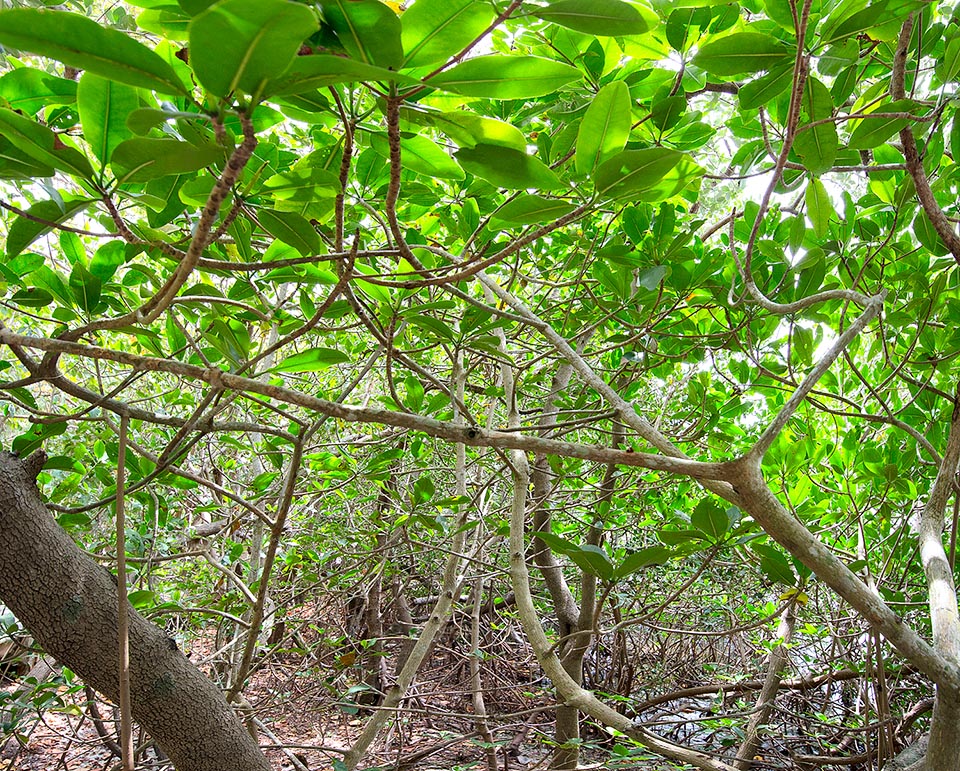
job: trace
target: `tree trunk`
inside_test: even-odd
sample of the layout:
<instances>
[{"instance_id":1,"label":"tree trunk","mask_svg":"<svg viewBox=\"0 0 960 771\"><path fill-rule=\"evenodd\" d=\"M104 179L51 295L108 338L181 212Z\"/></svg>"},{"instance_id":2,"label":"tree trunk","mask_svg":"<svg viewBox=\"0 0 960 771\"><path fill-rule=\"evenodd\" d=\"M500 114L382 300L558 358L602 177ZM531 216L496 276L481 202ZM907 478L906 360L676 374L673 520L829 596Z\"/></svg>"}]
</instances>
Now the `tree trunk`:
<instances>
[{"instance_id":1,"label":"tree trunk","mask_svg":"<svg viewBox=\"0 0 960 771\"><path fill-rule=\"evenodd\" d=\"M34 481L46 457L39 452L24 461L9 453L0 453L0 598L16 615L45 651L77 673L85 682L115 702L119 690L118 647L118 603L115 577L84 554L59 526L44 505ZM164 632L129 607L132 717L147 731L180 771L269 771L270 766L254 739L247 733L218 688L191 663Z\"/></svg>"}]
</instances>

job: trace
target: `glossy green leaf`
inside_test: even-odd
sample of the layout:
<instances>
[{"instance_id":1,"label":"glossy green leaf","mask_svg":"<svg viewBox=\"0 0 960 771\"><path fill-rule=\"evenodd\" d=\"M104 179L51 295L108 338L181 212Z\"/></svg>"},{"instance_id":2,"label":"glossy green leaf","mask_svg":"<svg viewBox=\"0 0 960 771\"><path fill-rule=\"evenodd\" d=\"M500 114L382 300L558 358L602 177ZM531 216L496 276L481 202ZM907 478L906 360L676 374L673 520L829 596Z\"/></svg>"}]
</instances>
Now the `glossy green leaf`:
<instances>
[{"instance_id":1,"label":"glossy green leaf","mask_svg":"<svg viewBox=\"0 0 960 771\"><path fill-rule=\"evenodd\" d=\"M223 160L223 149L215 145L198 146L191 143L173 139L147 138L133 138L119 144L111 156L111 167L118 180L124 183L133 182L142 182L164 176L194 171Z\"/></svg>"},{"instance_id":2,"label":"glossy green leaf","mask_svg":"<svg viewBox=\"0 0 960 771\"><path fill-rule=\"evenodd\" d=\"M100 245L90 260L89 269L91 273L105 283L113 277L117 269L126 262L126 247L123 241L113 240Z\"/></svg>"},{"instance_id":3,"label":"glossy green leaf","mask_svg":"<svg viewBox=\"0 0 960 771\"><path fill-rule=\"evenodd\" d=\"M325 22L332 28L340 42L351 57L365 64L395 69L402 65L404 57L401 35L401 21L390 8L377 0L321 0Z\"/></svg>"},{"instance_id":4,"label":"glossy green leaf","mask_svg":"<svg viewBox=\"0 0 960 771\"><path fill-rule=\"evenodd\" d=\"M535 56L521 56L489 55L469 59L435 76L428 81L431 86L462 95L503 99L531 98L551 93L583 77L580 71L566 64Z\"/></svg>"},{"instance_id":5,"label":"glossy green leaf","mask_svg":"<svg viewBox=\"0 0 960 771\"><path fill-rule=\"evenodd\" d=\"M318 21L314 13L305 5L285 0L221 0L193 19L189 29L190 63L200 83L213 94L223 97L239 89L248 94L258 95L268 79L277 77L288 68L304 40L318 28Z\"/></svg>"},{"instance_id":6,"label":"glossy green leaf","mask_svg":"<svg viewBox=\"0 0 960 771\"><path fill-rule=\"evenodd\" d=\"M96 157L104 164L109 160L114 149L124 140L132 137L133 133L127 126L127 118L139 105L139 98L135 88L109 80L93 73L87 72L81 77L77 92L77 103L85 139Z\"/></svg>"},{"instance_id":7,"label":"glossy green leaf","mask_svg":"<svg viewBox=\"0 0 960 771\"><path fill-rule=\"evenodd\" d=\"M723 76L731 76L773 69L778 65L786 62L793 54L788 46L771 36L754 32L740 32L729 35L706 44L701 48L693 59L694 64L712 75Z\"/></svg>"},{"instance_id":8,"label":"glossy green leaf","mask_svg":"<svg viewBox=\"0 0 960 771\"><path fill-rule=\"evenodd\" d=\"M741 86L738 92L738 97L742 110L752 110L768 104L785 91L792 86L793 78L793 67L789 64L785 64Z\"/></svg>"},{"instance_id":9,"label":"glossy green leaf","mask_svg":"<svg viewBox=\"0 0 960 771\"><path fill-rule=\"evenodd\" d=\"M782 583L792 587L796 582L796 576L787 558L775 547L768 544L755 544L752 548L760 557L760 567L770 580L776 583Z\"/></svg>"},{"instance_id":10,"label":"glossy green leaf","mask_svg":"<svg viewBox=\"0 0 960 771\"><path fill-rule=\"evenodd\" d=\"M902 117L868 117L861 120L854 130L848 143L848 147L852 149L871 149L883 144L894 135L912 123L910 119ZM875 112L889 115L895 113L915 113L919 108L914 100L905 99L879 105Z\"/></svg>"},{"instance_id":11,"label":"glossy green leaf","mask_svg":"<svg viewBox=\"0 0 960 771\"><path fill-rule=\"evenodd\" d=\"M510 224L526 225L555 221L574 210L576 206L570 202L560 199L555 199L534 195L523 195L506 203L493 213L492 219Z\"/></svg>"},{"instance_id":12,"label":"glossy green leaf","mask_svg":"<svg viewBox=\"0 0 960 771\"><path fill-rule=\"evenodd\" d=\"M715 542L721 540L729 528L729 519L725 509L711 498L704 498L697 505L691 515L691 525L701 532L710 540Z\"/></svg>"},{"instance_id":13,"label":"glossy green leaf","mask_svg":"<svg viewBox=\"0 0 960 771\"><path fill-rule=\"evenodd\" d=\"M807 79L802 106L803 114L806 119L799 128L794 141L794 149L804 166L814 175L819 175L831 169L834 164L839 146L839 140L836 124L832 122L820 122L831 118L833 110L833 102L829 89L819 80L811 76ZM816 123L811 128L806 123Z\"/></svg>"},{"instance_id":14,"label":"glossy green leaf","mask_svg":"<svg viewBox=\"0 0 960 771\"><path fill-rule=\"evenodd\" d=\"M615 569L608 555L602 548L586 543L577 550L568 553L569 558L586 573L596 576L604 581L612 581L615 575Z\"/></svg>"},{"instance_id":15,"label":"glossy green leaf","mask_svg":"<svg viewBox=\"0 0 960 771\"><path fill-rule=\"evenodd\" d=\"M871 2L864 0L856 0L838 4L821 26L820 37L822 43L826 44L872 31L872 37L879 39L878 33L885 32L883 37L891 41L896 39L901 20L909 13L922 7L923 3L915 0L875 0ZM880 30L881 26L887 29Z\"/></svg>"},{"instance_id":16,"label":"glossy green leaf","mask_svg":"<svg viewBox=\"0 0 960 771\"><path fill-rule=\"evenodd\" d=\"M824 238L829 231L829 221L835 212L827 192L822 182L818 179L811 179L808 183L805 195L807 214L811 221L813 229L818 238Z\"/></svg>"},{"instance_id":17,"label":"glossy green leaf","mask_svg":"<svg viewBox=\"0 0 960 771\"><path fill-rule=\"evenodd\" d=\"M278 96L308 93L337 83L370 82L392 82L409 85L416 84L418 81L387 69L367 64L343 57L330 55L297 56L292 65L279 76L268 83L264 90L264 94Z\"/></svg>"},{"instance_id":18,"label":"glossy green leaf","mask_svg":"<svg viewBox=\"0 0 960 771\"><path fill-rule=\"evenodd\" d=\"M461 148L455 155L456 159L465 170L501 187L513 189L533 188L543 190L554 190L564 187L564 183L542 161L521 151L510 148L493 145L478 145L472 148Z\"/></svg>"},{"instance_id":19,"label":"glossy green leaf","mask_svg":"<svg viewBox=\"0 0 960 771\"><path fill-rule=\"evenodd\" d=\"M687 100L685 96L676 95L660 99L651 105L650 116L651 122L662 131L667 131L677 125L682 118L687 108Z\"/></svg>"},{"instance_id":20,"label":"glossy green leaf","mask_svg":"<svg viewBox=\"0 0 960 771\"><path fill-rule=\"evenodd\" d=\"M671 550L663 546L654 546L641 549L625 557L623 561L616 567L615 577L618 581L649 566L661 565L668 561L673 554Z\"/></svg>"},{"instance_id":21,"label":"glossy green leaf","mask_svg":"<svg viewBox=\"0 0 960 771\"><path fill-rule=\"evenodd\" d=\"M0 44L55 59L79 69L95 73L119 82L168 94L184 94L183 86L170 65L150 49L118 30L104 28L90 19L70 12L32 9L12 9L0 12Z\"/></svg>"},{"instance_id":22,"label":"glossy green leaf","mask_svg":"<svg viewBox=\"0 0 960 771\"><path fill-rule=\"evenodd\" d=\"M954 81L960 72L960 37L955 37L947 43L944 52L943 57L938 60L935 67L935 71L941 82L945 83Z\"/></svg>"},{"instance_id":23,"label":"glossy green leaf","mask_svg":"<svg viewBox=\"0 0 960 771\"><path fill-rule=\"evenodd\" d=\"M670 170L677 166L684 156L678 151L662 148L652 148L643 150L625 150L600 165L593 178L598 195L615 198L632 195L652 187L663 179Z\"/></svg>"},{"instance_id":24,"label":"glossy green leaf","mask_svg":"<svg viewBox=\"0 0 960 771\"><path fill-rule=\"evenodd\" d=\"M0 109L0 134L22 152L42 164L89 179L93 176L93 170L87 158L76 149L65 144L61 138L47 127L7 109Z\"/></svg>"},{"instance_id":25,"label":"glossy green leaf","mask_svg":"<svg viewBox=\"0 0 960 771\"><path fill-rule=\"evenodd\" d=\"M76 304L80 309L87 313L93 313L99 305L102 287L101 280L80 263L73 265L69 279L69 286L73 293Z\"/></svg>"},{"instance_id":26,"label":"glossy green leaf","mask_svg":"<svg viewBox=\"0 0 960 771\"><path fill-rule=\"evenodd\" d=\"M475 147L479 144L494 145L525 151L527 146L527 140L521 131L511 124L467 111L445 112L433 118L434 125L462 147Z\"/></svg>"},{"instance_id":27,"label":"glossy green leaf","mask_svg":"<svg viewBox=\"0 0 960 771\"><path fill-rule=\"evenodd\" d=\"M46 307L50 305L54 302L54 296L48 291L38 287L28 287L28 288L20 290L10 296L10 302L23 307L38 309Z\"/></svg>"},{"instance_id":28,"label":"glossy green leaf","mask_svg":"<svg viewBox=\"0 0 960 771\"><path fill-rule=\"evenodd\" d=\"M421 67L446 61L483 33L494 17L491 7L480 0L419 0L404 12L401 18L402 28L401 40L405 57L402 65L408 68Z\"/></svg>"},{"instance_id":29,"label":"glossy green leaf","mask_svg":"<svg viewBox=\"0 0 960 771\"><path fill-rule=\"evenodd\" d=\"M404 168L429 177L441 179L463 180L465 176L464 170L443 148L425 136L416 134L401 136L401 160ZM371 138L371 145L383 158L389 158L389 142L384 134L374 134Z\"/></svg>"},{"instance_id":30,"label":"glossy green leaf","mask_svg":"<svg viewBox=\"0 0 960 771\"><path fill-rule=\"evenodd\" d=\"M270 234L297 250L301 255L306 256L316 254L320 251L320 238L316 230L307 219L294 212L279 211L270 209L260 209L257 213L258 221Z\"/></svg>"},{"instance_id":31,"label":"glossy green leaf","mask_svg":"<svg viewBox=\"0 0 960 771\"><path fill-rule=\"evenodd\" d=\"M22 151L0 134L0 179L24 179L50 177L55 173L53 166L42 162Z\"/></svg>"},{"instance_id":32,"label":"glossy green leaf","mask_svg":"<svg viewBox=\"0 0 960 771\"><path fill-rule=\"evenodd\" d=\"M556 0L545 7L531 7L531 13L542 19L586 34L600 36L642 35L650 30L656 23L656 15L649 9L645 15L637 5L617 0Z\"/></svg>"},{"instance_id":33,"label":"glossy green leaf","mask_svg":"<svg viewBox=\"0 0 960 771\"><path fill-rule=\"evenodd\" d=\"M77 85L74 81L58 77L44 71L27 67L22 67L11 71L0 77L0 103L6 102L10 109L32 115L44 107L51 105L73 104L76 100Z\"/></svg>"},{"instance_id":34,"label":"glossy green leaf","mask_svg":"<svg viewBox=\"0 0 960 771\"><path fill-rule=\"evenodd\" d=\"M289 356L270 371L281 373L285 372L298 373L321 371L333 365L349 362L351 358L343 352L333 349L321 347L314 347L306 351Z\"/></svg>"},{"instance_id":35,"label":"glossy green leaf","mask_svg":"<svg viewBox=\"0 0 960 771\"><path fill-rule=\"evenodd\" d=\"M307 166L299 166L295 168L270 177L264 183L265 191L272 195L275 200L280 201L305 203L326 197L335 197L340 191L340 184L337 176L323 168Z\"/></svg>"},{"instance_id":36,"label":"glossy green leaf","mask_svg":"<svg viewBox=\"0 0 960 771\"><path fill-rule=\"evenodd\" d=\"M89 199L81 198L73 199L63 195L62 202L55 200L43 200L27 209L27 213L36 220L18 216L10 227L6 240L5 252L8 259L19 254L37 239L53 230L56 225L64 223L90 203Z\"/></svg>"},{"instance_id":37,"label":"glossy green leaf","mask_svg":"<svg viewBox=\"0 0 960 771\"><path fill-rule=\"evenodd\" d=\"M602 162L623 149L629 136L632 122L630 93L626 84L621 81L614 81L601 88L590 104L582 120L578 131L575 158L575 167L578 173L585 174L593 170Z\"/></svg>"}]
</instances>

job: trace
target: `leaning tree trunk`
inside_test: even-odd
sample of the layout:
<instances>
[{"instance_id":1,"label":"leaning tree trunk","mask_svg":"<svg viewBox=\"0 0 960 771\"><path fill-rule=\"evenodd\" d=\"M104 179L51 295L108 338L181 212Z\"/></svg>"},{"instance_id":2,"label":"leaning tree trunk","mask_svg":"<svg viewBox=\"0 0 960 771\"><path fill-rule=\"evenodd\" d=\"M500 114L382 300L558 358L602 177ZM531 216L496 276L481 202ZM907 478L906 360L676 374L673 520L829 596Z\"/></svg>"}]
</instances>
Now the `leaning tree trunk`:
<instances>
[{"instance_id":1,"label":"leaning tree trunk","mask_svg":"<svg viewBox=\"0 0 960 771\"><path fill-rule=\"evenodd\" d=\"M16 615L43 649L112 701L119 700L118 637L118 594L114 576L85 555L59 526L44 505L34 481L46 458L40 451L24 461L9 453L0 453L0 598ZM132 716L142 726L180 771L269 771L270 766L254 739L246 731L215 684L189 662L162 630L128 607Z\"/></svg>"}]
</instances>

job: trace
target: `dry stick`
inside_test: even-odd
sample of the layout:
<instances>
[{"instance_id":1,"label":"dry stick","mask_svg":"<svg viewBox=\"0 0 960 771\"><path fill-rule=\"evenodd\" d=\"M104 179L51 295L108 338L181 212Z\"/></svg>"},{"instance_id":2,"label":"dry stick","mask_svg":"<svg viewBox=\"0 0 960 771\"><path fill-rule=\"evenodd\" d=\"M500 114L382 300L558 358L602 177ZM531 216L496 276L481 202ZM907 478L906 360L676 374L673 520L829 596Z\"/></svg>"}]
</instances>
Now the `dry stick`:
<instances>
[{"instance_id":1,"label":"dry stick","mask_svg":"<svg viewBox=\"0 0 960 771\"><path fill-rule=\"evenodd\" d=\"M119 676L119 699L122 759L123 771L133 771L135 763L131 717L129 627L126 568L125 537L125 497L124 492L127 439L129 416L124 412L120 418L118 460L116 479L116 545L117 557Z\"/></svg>"},{"instance_id":2,"label":"dry stick","mask_svg":"<svg viewBox=\"0 0 960 771\"><path fill-rule=\"evenodd\" d=\"M756 705L748 723L744 739L737 754L735 765L738 769L747 769L752 766L759 744L761 727L766 724L774 706L774 700L781 684L781 673L788 660L788 645L792 635L796 616L794 599L788 603L781 616L777 632L778 639L770 653L765 680L757 699Z\"/></svg>"},{"instance_id":3,"label":"dry stick","mask_svg":"<svg viewBox=\"0 0 960 771\"><path fill-rule=\"evenodd\" d=\"M476 729L486 746L485 755L488 771L498 771L497 756L487 718L487 712L484 697L480 663L480 635L481 612L483 601L483 577L478 575L473 582L473 603L471 613L471 649L469 663L471 698L476 717L475 721ZM462 362L462 353L459 349L454 353L451 380L451 390L455 393L454 408L454 422L463 426L464 417L458 407L464 400L467 374ZM458 442L455 446L455 494L463 500L468 496L467 477L466 446ZM484 539L479 527L476 532L476 542L474 550L474 557L479 560L483 557Z\"/></svg>"},{"instance_id":4,"label":"dry stick","mask_svg":"<svg viewBox=\"0 0 960 771\"><path fill-rule=\"evenodd\" d=\"M309 428L297 438L288 466L282 498L272 526L266 554L264 559L256 601L253 607L241 660L236 673L234 682L227 694L227 700L231 702L236 700L243 688L245 679L251 669L252 661L264 616L264 611L272 570L289 511L293 502L296 487L296 483L301 466L304 445L313 431Z\"/></svg>"}]
</instances>

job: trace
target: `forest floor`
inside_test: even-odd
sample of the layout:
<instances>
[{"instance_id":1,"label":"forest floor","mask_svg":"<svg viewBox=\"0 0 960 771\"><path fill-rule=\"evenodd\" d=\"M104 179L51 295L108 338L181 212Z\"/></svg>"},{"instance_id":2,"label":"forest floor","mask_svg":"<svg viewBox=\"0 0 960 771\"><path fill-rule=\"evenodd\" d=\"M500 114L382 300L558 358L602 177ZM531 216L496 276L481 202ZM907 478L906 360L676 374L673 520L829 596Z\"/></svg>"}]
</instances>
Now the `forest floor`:
<instances>
[{"instance_id":1,"label":"forest floor","mask_svg":"<svg viewBox=\"0 0 960 771\"><path fill-rule=\"evenodd\" d=\"M308 663L293 655L279 655L254 675L245 694L259 720L258 727L262 745L275 771L333 771L335 759L359 736L367 715L343 699L357 673L335 661ZM418 679L403 720L389 722L363 763L363 767L415 771L464 771L485 768L485 750L477 741L464 659L439 647ZM62 686L57 690L59 705L40 714L24 712L18 727L25 743L10 739L0 756L0 771L107 771L117 766L117 759L98 734L82 688ZM489 667L487 701L496 717L492 724L500 770L532 771L545 767L550 751L540 740L549 736L553 718L539 688L537 695L523 688L531 673L530 661L499 661ZM190 645L191 659L200 661L213 646L210 641L197 640ZM114 732L115 714L111 705L99 702L99 710L108 731ZM152 750L147 750L139 769L170 767L158 762ZM11 683L4 689L10 692L17 687Z\"/></svg>"}]
</instances>

